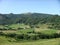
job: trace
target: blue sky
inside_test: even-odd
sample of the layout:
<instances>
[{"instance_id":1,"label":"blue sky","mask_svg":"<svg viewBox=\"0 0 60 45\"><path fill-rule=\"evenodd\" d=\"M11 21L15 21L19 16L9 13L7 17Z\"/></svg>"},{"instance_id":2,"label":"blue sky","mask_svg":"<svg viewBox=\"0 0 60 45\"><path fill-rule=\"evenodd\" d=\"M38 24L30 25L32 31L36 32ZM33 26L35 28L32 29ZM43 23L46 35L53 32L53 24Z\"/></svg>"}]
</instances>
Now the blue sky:
<instances>
[{"instance_id":1,"label":"blue sky","mask_svg":"<svg viewBox=\"0 0 60 45\"><path fill-rule=\"evenodd\" d=\"M0 0L0 13L17 13L15 14L20 13L24 13L31 12L34 13L32 12L41 13L56 14L60 14L59 10L60 12L60 0Z\"/></svg>"}]
</instances>

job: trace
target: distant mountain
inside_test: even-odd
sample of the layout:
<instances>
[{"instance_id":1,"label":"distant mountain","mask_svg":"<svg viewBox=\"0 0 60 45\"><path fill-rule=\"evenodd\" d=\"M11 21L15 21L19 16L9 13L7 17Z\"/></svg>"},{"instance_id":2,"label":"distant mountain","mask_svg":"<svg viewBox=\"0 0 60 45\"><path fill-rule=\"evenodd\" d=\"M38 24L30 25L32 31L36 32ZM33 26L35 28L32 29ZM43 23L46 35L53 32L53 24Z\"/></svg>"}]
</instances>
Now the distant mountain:
<instances>
[{"instance_id":1,"label":"distant mountain","mask_svg":"<svg viewBox=\"0 0 60 45\"><path fill-rule=\"evenodd\" d=\"M19 23L32 24L45 23L53 23L58 21L60 24L60 16L56 15L49 14L37 13L29 13L17 14L9 13L11 14L0 14L0 24L10 24Z\"/></svg>"}]
</instances>

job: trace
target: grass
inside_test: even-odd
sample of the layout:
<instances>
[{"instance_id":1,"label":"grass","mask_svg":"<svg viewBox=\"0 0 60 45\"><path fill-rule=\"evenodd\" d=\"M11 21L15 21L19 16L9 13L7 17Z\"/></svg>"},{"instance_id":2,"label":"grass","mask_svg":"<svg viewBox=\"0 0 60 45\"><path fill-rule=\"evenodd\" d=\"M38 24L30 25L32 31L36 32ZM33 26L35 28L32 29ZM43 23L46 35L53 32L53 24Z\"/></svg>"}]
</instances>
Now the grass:
<instances>
[{"instance_id":1,"label":"grass","mask_svg":"<svg viewBox=\"0 0 60 45\"><path fill-rule=\"evenodd\" d=\"M9 39L5 37L0 36L0 45L60 45L60 38L52 39L43 39L32 41L26 41L14 42L10 42L8 41ZM10 40L12 40L11 38Z\"/></svg>"},{"instance_id":2,"label":"grass","mask_svg":"<svg viewBox=\"0 0 60 45\"><path fill-rule=\"evenodd\" d=\"M19 33L17 34L22 33L33 32L34 29L30 29L32 28L28 29L25 29L19 30L15 33Z\"/></svg>"},{"instance_id":3,"label":"grass","mask_svg":"<svg viewBox=\"0 0 60 45\"><path fill-rule=\"evenodd\" d=\"M30 28L29 25L21 24L12 24L10 25L0 25L0 28L6 28L6 29L10 28L14 29L23 28Z\"/></svg>"},{"instance_id":4,"label":"grass","mask_svg":"<svg viewBox=\"0 0 60 45\"><path fill-rule=\"evenodd\" d=\"M0 28L4 28L4 26L2 25L0 25Z\"/></svg>"},{"instance_id":5,"label":"grass","mask_svg":"<svg viewBox=\"0 0 60 45\"><path fill-rule=\"evenodd\" d=\"M33 41L29 40L25 41L26 40L22 41L23 40L15 42L15 39L11 38L7 38L4 36L0 36L0 45L60 45L60 38L52 39L46 39L34 40L35 41L31 40ZM2 31L5 33L13 33L22 34L26 34L28 32L33 32L35 29L36 32L40 32L46 34L50 34L48 35L58 32L57 30L53 29L47 29L47 26L45 25L42 26L42 24L40 28L36 28L32 29L34 28L24 29L16 30L12 30ZM23 27L24 28L25 27L29 27L29 26L22 24L13 24L8 27L14 28ZM0 26L0 27L4 27L5 26ZM32 33L31 35L33 35Z\"/></svg>"},{"instance_id":6,"label":"grass","mask_svg":"<svg viewBox=\"0 0 60 45\"><path fill-rule=\"evenodd\" d=\"M58 30L43 30L45 31L41 31L41 33L46 34L51 34L51 35L58 32L56 31Z\"/></svg>"},{"instance_id":7,"label":"grass","mask_svg":"<svg viewBox=\"0 0 60 45\"><path fill-rule=\"evenodd\" d=\"M60 45L60 38L52 39L44 39L36 40L32 41L34 40L30 41L32 40L22 41L23 40L15 42L15 39L11 38L7 38L3 36L0 36L0 45ZM19 30L14 33L18 33L17 34L23 33L32 32L34 30L32 29L22 29L24 30ZM45 30L40 32L43 32L41 33L47 34L51 34L56 33L56 30ZM6 32L5 31L5 33L6 33Z\"/></svg>"},{"instance_id":8,"label":"grass","mask_svg":"<svg viewBox=\"0 0 60 45\"><path fill-rule=\"evenodd\" d=\"M20 28L30 27L28 25L20 24L13 24L9 26L9 27L17 29L17 28L22 27Z\"/></svg>"},{"instance_id":9,"label":"grass","mask_svg":"<svg viewBox=\"0 0 60 45\"><path fill-rule=\"evenodd\" d=\"M6 33L11 33L22 34L20 33L24 34L29 32L33 32L35 30L32 28L28 29L24 29L18 30L6 30L1 32Z\"/></svg>"}]
</instances>

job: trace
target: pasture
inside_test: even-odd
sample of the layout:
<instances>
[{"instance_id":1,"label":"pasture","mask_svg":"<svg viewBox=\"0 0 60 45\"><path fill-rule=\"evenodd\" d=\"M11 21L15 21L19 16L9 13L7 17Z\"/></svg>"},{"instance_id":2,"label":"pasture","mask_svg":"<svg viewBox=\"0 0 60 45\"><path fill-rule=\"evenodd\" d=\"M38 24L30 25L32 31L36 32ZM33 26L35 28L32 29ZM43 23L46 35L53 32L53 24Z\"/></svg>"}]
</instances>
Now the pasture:
<instances>
[{"instance_id":1,"label":"pasture","mask_svg":"<svg viewBox=\"0 0 60 45\"><path fill-rule=\"evenodd\" d=\"M60 38L52 39L42 39L34 41L28 41L24 40L26 41L14 42L10 42L8 41L9 39L10 38L0 37L0 45L60 45ZM10 40L12 40L11 38ZM14 40L14 39L13 38L13 40Z\"/></svg>"},{"instance_id":2,"label":"pasture","mask_svg":"<svg viewBox=\"0 0 60 45\"><path fill-rule=\"evenodd\" d=\"M13 35L13 33L16 34L21 35L19 34L24 34L26 36L25 34L30 35L28 36L32 36L34 37L32 39L35 37L33 36L38 36L35 34L40 33L48 35L53 35L55 33L60 33L59 30L60 32L60 30L53 29L49 29L48 30L47 25L40 25L39 28L33 27L35 28L30 28L30 26L29 25L19 24L14 24L7 26L2 26L1 24L1 28L14 28L16 30L9 29L11 30L0 30L0 32L3 32L4 34L8 34L7 35L12 33ZM3 36L0 35L0 45L60 45L60 38L49 39L45 39L32 40L26 40L24 39L25 40L20 40L18 41L14 38ZM18 28L22 28L23 29L18 29ZM25 37L25 38L26 38L27 37Z\"/></svg>"}]
</instances>

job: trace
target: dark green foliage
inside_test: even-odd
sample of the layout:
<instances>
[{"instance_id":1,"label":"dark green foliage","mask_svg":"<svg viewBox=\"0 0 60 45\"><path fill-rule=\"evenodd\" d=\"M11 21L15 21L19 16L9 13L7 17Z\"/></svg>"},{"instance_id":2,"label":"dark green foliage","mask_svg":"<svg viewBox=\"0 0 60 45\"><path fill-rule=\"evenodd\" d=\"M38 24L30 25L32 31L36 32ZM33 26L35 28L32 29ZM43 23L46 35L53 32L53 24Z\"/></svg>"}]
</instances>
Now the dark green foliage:
<instances>
[{"instance_id":1,"label":"dark green foliage","mask_svg":"<svg viewBox=\"0 0 60 45\"><path fill-rule=\"evenodd\" d=\"M14 33L13 33L4 34L8 37L15 37L17 35Z\"/></svg>"},{"instance_id":2,"label":"dark green foliage","mask_svg":"<svg viewBox=\"0 0 60 45\"><path fill-rule=\"evenodd\" d=\"M10 13L12 14L1 14L0 17L2 17L4 17L5 19L5 21L6 22L3 23L4 19L3 18L1 18L1 19L0 23L1 21L3 24L8 24L19 23L23 23L32 25L33 24L34 25L40 23L55 22L56 20L56 22L59 21L60 16L57 16L53 15L55 16L48 14L37 13L25 14L14 14ZM57 17L58 17L58 18L57 19Z\"/></svg>"},{"instance_id":3,"label":"dark green foliage","mask_svg":"<svg viewBox=\"0 0 60 45\"><path fill-rule=\"evenodd\" d=\"M47 14L39 13L33 13L21 14L15 14L12 13L8 14L0 14L0 24L3 25L9 24L10 26L10 24L23 23L27 25L29 25L31 26L31 28L35 27L30 25L32 25L35 25L40 23L41 24L49 24L50 23L52 28L60 29L60 16L58 15Z\"/></svg>"},{"instance_id":4,"label":"dark green foliage","mask_svg":"<svg viewBox=\"0 0 60 45\"><path fill-rule=\"evenodd\" d=\"M0 28L0 30L3 30L3 28Z\"/></svg>"},{"instance_id":5,"label":"dark green foliage","mask_svg":"<svg viewBox=\"0 0 60 45\"><path fill-rule=\"evenodd\" d=\"M23 29L25 28L20 28L19 26L18 30Z\"/></svg>"},{"instance_id":6,"label":"dark green foliage","mask_svg":"<svg viewBox=\"0 0 60 45\"><path fill-rule=\"evenodd\" d=\"M2 32L0 32L0 36L6 35Z\"/></svg>"},{"instance_id":7,"label":"dark green foliage","mask_svg":"<svg viewBox=\"0 0 60 45\"><path fill-rule=\"evenodd\" d=\"M24 38L25 40L29 40L30 38L31 37L27 34L24 34Z\"/></svg>"},{"instance_id":8,"label":"dark green foliage","mask_svg":"<svg viewBox=\"0 0 60 45\"><path fill-rule=\"evenodd\" d=\"M36 34L32 35L30 37L31 40L38 40L39 38L40 37Z\"/></svg>"},{"instance_id":9,"label":"dark green foliage","mask_svg":"<svg viewBox=\"0 0 60 45\"><path fill-rule=\"evenodd\" d=\"M37 28L41 28L39 26L35 26Z\"/></svg>"},{"instance_id":10,"label":"dark green foliage","mask_svg":"<svg viewBox=\"0 0 60 45\"><path fill-rule=\"evenodd\" d=\"M34 25L30 25L29 24L30 28L34 28Z\"/></svg>"},{"instance_id":11,"label":"dark green foliage","mask_svg":"<svg viewBox=\"0 0 60 45\"><path fill-rule=\"evenodd\" d=\"M24 34L19 34L15 36L17 40L18 39L24 39Z\"/></svg>"},{"instance_id":12,"label":"dark green foliage","mask_svg":"<svg viewBox=\"0 0 60 45\"><path fill-rule=\"evenodd\" d=\"M32 40L45 39L49 39L56 38L60 38L60 33L55 33L50 35L41 33L37 33L25 34L17 34L13 33L5 34L1 32L0 33L1 37L3 35L7 37L15 38L17 40Z\"/></svg>"}]
</instances>

